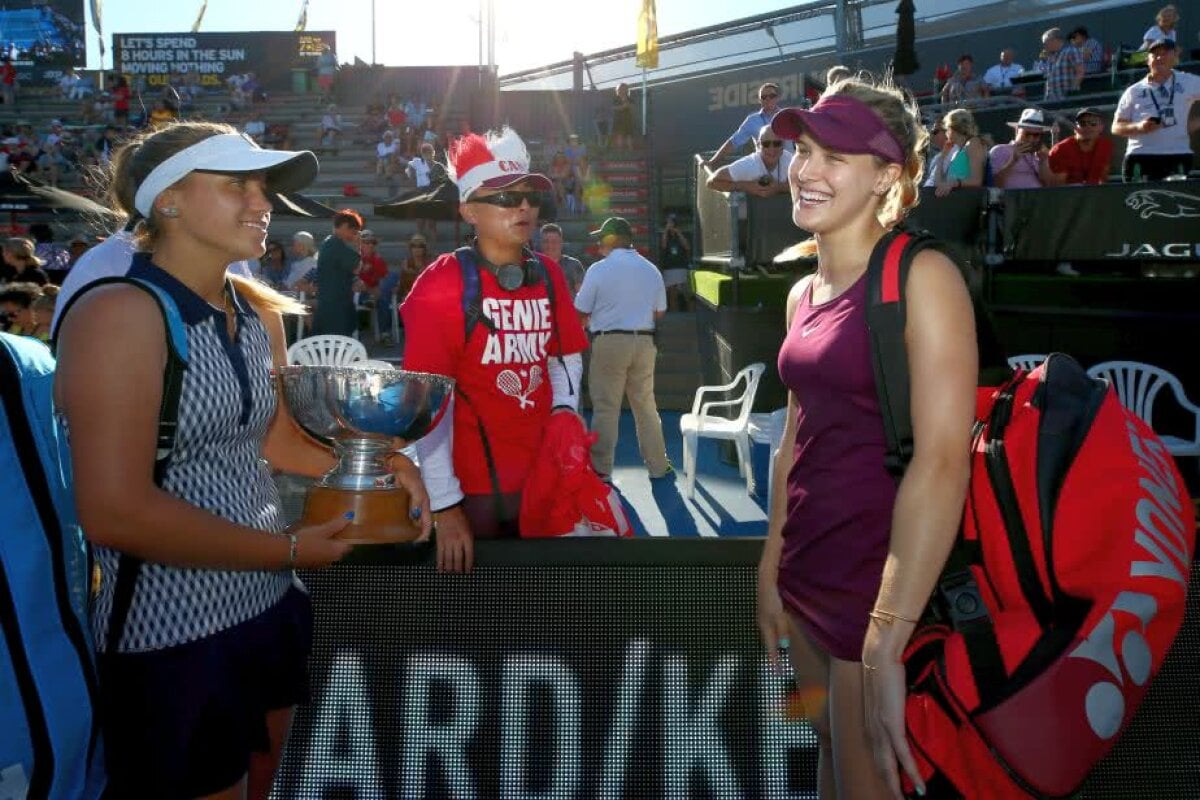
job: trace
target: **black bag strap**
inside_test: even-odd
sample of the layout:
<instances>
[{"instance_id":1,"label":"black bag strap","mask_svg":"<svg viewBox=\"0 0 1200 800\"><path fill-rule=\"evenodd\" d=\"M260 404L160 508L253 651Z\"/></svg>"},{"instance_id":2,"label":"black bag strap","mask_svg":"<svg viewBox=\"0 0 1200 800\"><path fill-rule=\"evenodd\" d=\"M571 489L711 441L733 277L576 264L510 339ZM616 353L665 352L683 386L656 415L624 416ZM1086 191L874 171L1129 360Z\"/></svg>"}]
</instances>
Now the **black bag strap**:
<instances>
[{"instance_id":1,"label":"black bag strap","mask_svg":"<svg viewBox=\"0 0 1200 800\"><path fill-rule=\"evenodd\" d=\"M911 421L909 368L904 336L906 320L906 304L904 292L912 260L916 253L933 243L932 237L918 236L899 230L893 230L884 235L876 245L869 259L866 314L872 348L872 364L885 434L886 448L885 463L890 473L899 477L911 459L913 451L913 437Z\"/></svg>"},{"instance_id":2,"label":"black bag strap","mask_svg":"<svg viewBox=\"0 0 1200 800\"><path fill-rule=\"evenodd\" d=\"M885 462L889 472L899 480L913 455L909 365L904 337L906 320L906 286L913 259L919 251L938 244L932 236L893 229L875 245L868 265L867 320L871 340L872 362L886 442ZM970 568L981 560L978 549L965 541L960 533L956 539L938 582L938 594L932 615L944 619L963 635L966 652L980 697L990 699L1005 683L1007 674L992 622Z\"/></svg>"},{"instance_id":3,"label":"black bag strap","mask_svg":"<svg viewBox=\"0 0 1200 800\"><path fill-rule=\"evenodd\" d=\"M456 390L458 394L467 404L471 409L476 418L476 422L489 472L489 476L492 487L492 495L497 521L502 522L511 521L508 517L504 506L497 468L488 437L481 417L477 409L464 392L456 383Z\"/></svg>"},{"instance_id":4,"label":"black bag strap","mask_svg":"<svg viewBox=\"0 0 1200 800\"><path fill-rule=\"evenodd\" d=\"M118 283L136 286L154 298L163 318L167 347L167 356L163 374L163 388L156 435L156 448L153 478L157 487L162 487L173 455L183 379L188 360L186 329L179 311L170 295L152 283L135 278L114 276L100 279L87 285L72 297L62 311L54 342L67 314L84 294L99 286ZM111 654L117 652L131 605L142 563L141 559L123 553L118 556L118 568L114 586L113 605L109 619L106 640L106 651Z\"/></svg>"}]
</instances>

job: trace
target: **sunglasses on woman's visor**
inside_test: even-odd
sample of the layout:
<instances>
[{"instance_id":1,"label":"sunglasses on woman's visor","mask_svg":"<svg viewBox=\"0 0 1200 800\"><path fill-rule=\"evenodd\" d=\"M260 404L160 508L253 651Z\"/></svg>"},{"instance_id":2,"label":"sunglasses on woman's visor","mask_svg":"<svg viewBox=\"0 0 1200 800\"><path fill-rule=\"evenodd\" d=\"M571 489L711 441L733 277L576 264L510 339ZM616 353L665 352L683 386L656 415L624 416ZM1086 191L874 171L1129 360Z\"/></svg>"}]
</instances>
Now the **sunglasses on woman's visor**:
<instances>
[{"instance_id":1,"label":"sunglasses on woman's visor","mask_svg":"<svg viewBox=\"0 0 1200 800\"><path fill-rule=\"evenodd\" d=\"M531 208L539 208L542 202L541 192L535 191L527 191L505 190L492 195L471 197L467 202L476 203L483 203L507 209L519 208L523 201L528 202Z\"/></svg>"}]
</instances>

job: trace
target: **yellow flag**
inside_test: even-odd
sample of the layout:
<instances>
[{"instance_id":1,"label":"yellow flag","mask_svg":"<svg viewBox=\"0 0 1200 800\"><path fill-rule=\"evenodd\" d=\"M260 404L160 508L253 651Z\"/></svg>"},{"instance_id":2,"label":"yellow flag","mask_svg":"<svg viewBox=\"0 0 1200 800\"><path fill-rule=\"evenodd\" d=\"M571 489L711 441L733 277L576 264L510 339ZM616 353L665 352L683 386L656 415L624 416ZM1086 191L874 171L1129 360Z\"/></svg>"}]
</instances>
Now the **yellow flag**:
<instances>
[{"instance_id":1,"label":"yellow flag","mask_svg":"<svg viewBox=\"0 0 1200 800\"><path fill-rule=\"evenodd\" d=\"M643 6L638 19L638 29L636 59L637 66L649 69L657 68L659 61L658 56L659 52L655 4L655 0L643 0Z\"/></svg>"},{"instance_id":2,"label":"yellow flag","mask_svg":"<svg viewBox=\"0 0 1200 800\"><path fill-rule=\"evenodd\" d=\"M307 16L309 1L305 0L303 2L301 11L295 27L295 32L302 32L306 30L307 26Z\"/></svg>"}]
</instances>

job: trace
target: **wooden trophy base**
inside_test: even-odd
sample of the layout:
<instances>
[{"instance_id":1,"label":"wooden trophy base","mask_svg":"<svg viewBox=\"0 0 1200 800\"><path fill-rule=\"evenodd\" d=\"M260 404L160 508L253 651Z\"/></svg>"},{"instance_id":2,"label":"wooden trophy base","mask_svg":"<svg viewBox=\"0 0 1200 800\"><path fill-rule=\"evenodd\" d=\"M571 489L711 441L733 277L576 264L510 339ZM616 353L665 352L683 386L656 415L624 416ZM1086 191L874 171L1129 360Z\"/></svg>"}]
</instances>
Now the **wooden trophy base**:
<instances>
[{"instance_id":1,"label":"wooden trophy base","mask_svg":"<svg viewBox=\"0 0 1200 800\"><path fill-rule=\"evenodd\" d=\"M410 495L404 488L349 490L314 485L308 490L302 517L302 525L321 524L353 512L354 517L350 525L333 538L352 544L390 544L411 542L420 536L420 525L410 519Z\"/></svg>"}]
</instances>

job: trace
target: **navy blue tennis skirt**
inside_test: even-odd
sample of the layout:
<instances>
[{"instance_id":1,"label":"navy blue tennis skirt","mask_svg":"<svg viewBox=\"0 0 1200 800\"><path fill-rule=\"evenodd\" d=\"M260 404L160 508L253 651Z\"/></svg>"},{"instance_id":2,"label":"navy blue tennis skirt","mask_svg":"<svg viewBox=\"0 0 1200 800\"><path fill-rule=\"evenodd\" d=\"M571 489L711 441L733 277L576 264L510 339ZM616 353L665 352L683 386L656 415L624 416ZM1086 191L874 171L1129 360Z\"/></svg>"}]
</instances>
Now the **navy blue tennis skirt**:
<instances>
[{"instance_id":1,"label":"navy blue tennis skirt","mask_svg":"<svg viewBox=\"0 0 1200 800\"><path fill-rule=\"evenodd\" d=\"M305 591L293 587L277 604L253 619L201 640L155 652L99 655L102 723L109 780L108 798L190 798L211 794L236 784L247 772L251 753L270 751L265 715L270 711L291 707L308 700L308 660L312 635L312 605Z\"/></svg>"}]
</instances>

